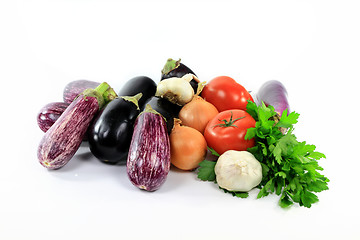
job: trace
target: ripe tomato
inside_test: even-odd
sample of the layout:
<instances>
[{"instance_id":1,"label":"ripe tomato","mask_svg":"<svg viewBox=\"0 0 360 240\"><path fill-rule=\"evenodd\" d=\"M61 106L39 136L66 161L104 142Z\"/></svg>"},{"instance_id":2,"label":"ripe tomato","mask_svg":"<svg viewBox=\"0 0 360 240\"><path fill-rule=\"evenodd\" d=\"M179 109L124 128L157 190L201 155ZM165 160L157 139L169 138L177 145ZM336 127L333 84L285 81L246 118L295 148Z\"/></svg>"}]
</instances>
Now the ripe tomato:
<instances>
[{"instance_id":1,"label":"ripe tomato","mask_svg":"<svg viewBox=\"0 0 360 240\"><path fill-rule=\"evenodd\" d=\"M248 113L243 110L236 109L232 109L221 112L211 120L210 120L205 129L204 136L207 142L208 146L214 149L217 153L222 154L228 150L232 150L245 151L249 148L255 146L255 140L254 138L247 140L244 139L248 128L256 127L255 126L256 121Z\"/></svg>"},{"instance_id":2,"label":"ripe tomato","mask_svg":"<svg viewBox=\"0 0 360 240\"><path fill-rule=\"evenodd\" d=\"M233 79L227 76L220 76L213 79L208 83L207 83L202 91L201 96L207 101L213 104L217 108L219 112L226 110L235 109L239 109L246 110L247 100L254 101L252 97L247 90Z\"/></svg>"}]
</instances>

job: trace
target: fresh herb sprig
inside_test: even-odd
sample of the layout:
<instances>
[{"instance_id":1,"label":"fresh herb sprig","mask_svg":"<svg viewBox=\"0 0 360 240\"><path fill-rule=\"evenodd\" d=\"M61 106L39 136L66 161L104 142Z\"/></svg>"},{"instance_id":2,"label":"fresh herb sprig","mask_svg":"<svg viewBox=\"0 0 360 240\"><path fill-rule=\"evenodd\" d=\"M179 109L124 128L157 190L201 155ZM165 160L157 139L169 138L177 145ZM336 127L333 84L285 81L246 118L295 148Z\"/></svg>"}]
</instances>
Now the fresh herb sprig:
<instances>
[{"instance_id":1,"label":"fresh herb sprig","mask_svg":"<svg viewBox=\"0 0 360 240\"><path fill-rule=\"evenodd\" d=\"M255 138L257 144L252 148L247 149L259 160L262 166L263 178L258 187L260 189L257 198L268 196L271 192L280 196L279 205L284 208L288 207L295 203L309 208L320 199L314 194L328 189L328 185L329 179L318 172L324 169L318 164L318 160L325 158L325 154L315 151L315 145L307 144L305 141L299 142L293 133L294 127L298 120L299 114L295 112L288 113L285 109L280 118L272 106L266 106L263 102L260 107L254 103L249 101L247 105L247 111L256 121L255 128L249 128L245 137L247 139ZM214 169L215 163L205 159L200 165L198 173L198 178L205 181L216 181ZM246 197L247 195L241 194L234 192L225 191L237 196ZM283 129L288 130L284 135Z\"/></svg>"}]
</instances>

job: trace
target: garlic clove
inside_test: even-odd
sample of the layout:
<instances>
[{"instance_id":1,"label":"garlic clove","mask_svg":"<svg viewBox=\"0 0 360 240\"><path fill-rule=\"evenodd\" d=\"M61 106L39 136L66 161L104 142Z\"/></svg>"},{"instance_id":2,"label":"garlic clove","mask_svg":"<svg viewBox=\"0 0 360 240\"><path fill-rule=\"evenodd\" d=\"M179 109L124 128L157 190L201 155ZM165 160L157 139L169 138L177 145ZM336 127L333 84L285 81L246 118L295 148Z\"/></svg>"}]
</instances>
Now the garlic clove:
<instances>
[{"instance_id":1,"label":"garlic clove","mask_svg":"<svg viewBox=\"0 0 360 240\"><path fill-rule=\"evenodd\" d=\"M235 191L246 192L257 186L261 182L262 178L262 168L260 162L249 152L245 151L241 151L229 150L220 156L215 166L216 181L220 187L228 190L229 191Z\"/></svg>"},{"instance_id":2,"label":"garlic clove","mask_svg":"<svg viewBox=\"0 0 360 240\"><path fill-rule=\"evenodd\" d=\"M173 77L160 81L160 82L157 87L157 90L155 96L164 98L175 104L182 106L191 101L194 95L194 91L190 84L186 79L182 78Z\"/></svg>"}]
</instances>

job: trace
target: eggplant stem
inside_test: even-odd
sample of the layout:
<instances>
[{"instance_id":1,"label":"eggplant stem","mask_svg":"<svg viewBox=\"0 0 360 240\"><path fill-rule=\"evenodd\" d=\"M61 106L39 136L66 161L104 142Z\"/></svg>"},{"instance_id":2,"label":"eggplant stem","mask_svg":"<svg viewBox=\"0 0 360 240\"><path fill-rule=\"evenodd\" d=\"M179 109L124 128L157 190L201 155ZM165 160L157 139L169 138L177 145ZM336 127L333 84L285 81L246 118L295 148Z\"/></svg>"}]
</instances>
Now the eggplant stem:
<instances>
[{"instance_id":1,"label":"eggplant stem","mask_svg":"<svg viewBox=\"0 0 360 240\"><path fill-rule=\"evenodd\" d=\"M101 95L103 95L109 88L110 87L109 84L108 84L105 82L102 83L94 89L95 91Z\"/></svg>"},{"instance_id":2,"label":"eggplant stem","mask_svg":"<svg viewBox=\"0 0 360 240\"><path fill-rule=\"evenodd\" d=\"M167 74L173 70L179 67L181 59L177 60L177 61L170 58L169 58L163 68L161 72L161 73L165 75Z\"/></svg>"},{"instance_id":3,"label":"eggplant stem","mask_svg":"<svg viewBox=\"0 0 360 240\"><path fill-rule=\"evenodd\" d=\"M140 110L138 102L142 96L143 94L141 93L139 93L133 96L122 96L120 97L127 101L131 102L135 104L138 110Z\"/></svg>"},{"instance_id":4,"label":"eggplant stem","mask_svg":"<svg viewBox=\"0 0 360 240\"><path fill-rule=\"evenodd\" d=\"M81 94L86 101L87 101L87 97L94 97L96 98L100 109L108 102L112 100L114 90L110 87L108 83L104 82L103 82L94 89L90 89L90 88L83 91L83 93Z\"/></svg>"},{"instance_id":5,"label":"eggplant stem","mask_svg":"<svg viewBox=\"0 0 360 240\"><path fill-rule=\"evenodd\" d=\"M141 112L139 116L144 113L147 112L159 115L163 118L165 122L167 122L166 118L160 113L153 109L150 104L147 104L145 107L144 111L142 112Z\"/></svg>"}]
</instances>

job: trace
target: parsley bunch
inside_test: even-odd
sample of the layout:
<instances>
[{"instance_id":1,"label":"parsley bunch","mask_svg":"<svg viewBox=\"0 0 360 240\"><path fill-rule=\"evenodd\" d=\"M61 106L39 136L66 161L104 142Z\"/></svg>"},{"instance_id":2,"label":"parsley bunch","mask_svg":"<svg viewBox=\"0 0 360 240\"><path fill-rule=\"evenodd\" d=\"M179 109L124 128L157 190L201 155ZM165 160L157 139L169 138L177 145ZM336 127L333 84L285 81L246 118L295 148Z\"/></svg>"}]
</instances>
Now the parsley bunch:
<instances>
[{"instance_id":1,"label":"parsley bunch","mask_svg":"<svg viewBox=\"0 0 360 240\"><path fill-rule=\"evenodd\" d=\"M316 146L307 144L305 141L299 142L293 132L293 125L297 123L299 114L295 112L288 113L285 109L280 118L272 106L267 106L263 103L260 107L250 101L247 105L247 111L256 121L256 127L248 129L245 139L255 138L257 144L252 148L248 149L262 165L263 178L258 187L260 189L257 199L268 195L274 193L280 196L279 205L284 208L291 206L294 202L306 207L310 208L312 204L318 202L318 197L314 194L328 189L327 184L330 180L318 172L324 169L318 165L318 160L326 157L322 153L315 151ZM209 181L216 181L214 170L215 163L205 160L199 165L198 178ZM225 191L239 197L247 197L244 193Z\"/></svg>"}]
</instances>

